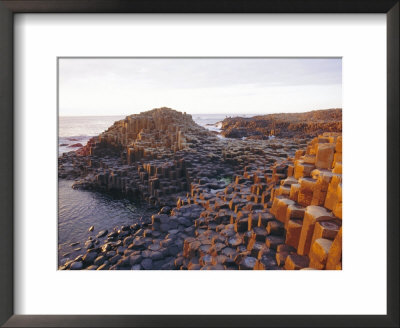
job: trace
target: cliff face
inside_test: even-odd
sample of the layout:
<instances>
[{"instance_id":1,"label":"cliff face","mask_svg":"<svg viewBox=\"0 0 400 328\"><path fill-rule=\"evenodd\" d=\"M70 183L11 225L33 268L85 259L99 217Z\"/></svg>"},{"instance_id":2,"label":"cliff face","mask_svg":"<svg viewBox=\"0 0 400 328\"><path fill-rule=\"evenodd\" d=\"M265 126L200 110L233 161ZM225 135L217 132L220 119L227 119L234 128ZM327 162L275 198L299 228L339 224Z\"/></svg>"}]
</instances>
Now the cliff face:
<instances>
[{"instance_id":1,"label":"cliff face","mask_svg":"<svg viewBox=\"0 0 400 328\"><path fill-rule=\"evenodd\" d=\"M227 118L222 121L222 135L231 138L240 138L245 137L255 139L265 139L272 135L283 138L306 137L314 137L325 132L342 132L342 109L329 109L327 110L319 110L302 113L286 113L265 115L248 118L237 117L233 118Z\"/></svg>"}]
</instances>

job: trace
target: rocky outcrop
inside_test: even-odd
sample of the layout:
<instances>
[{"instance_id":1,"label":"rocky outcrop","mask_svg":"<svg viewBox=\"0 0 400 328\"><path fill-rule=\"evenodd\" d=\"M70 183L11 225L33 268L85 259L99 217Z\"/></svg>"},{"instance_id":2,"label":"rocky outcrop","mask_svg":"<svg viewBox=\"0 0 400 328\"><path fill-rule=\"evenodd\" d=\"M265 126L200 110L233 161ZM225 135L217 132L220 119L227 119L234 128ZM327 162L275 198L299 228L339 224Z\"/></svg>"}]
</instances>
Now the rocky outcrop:
<instances>
[{"instance_id":1,"label":"rocky outcrop","mask_svg":"<svg viewBox=\"0 0 400 328\"><path fill-rule=\"evenodd\" d=\"M160 207L159 213L142 219L139 223L99 232L91 231L85 244L86 253L74 259L66 259L59 269L126 269L253 270L341 269L342 199L342 136L338 133L325 133L311 140L303 139L246 140L220 139L194 123L189 116L163 108L129 117L118 122L79 151L65 154L59 159L59 177L79 178L76 187L116 193L124 197L149 202Z\"/></svg>"},{"instance_id":2,"label":"rocky outcrop","mask_svg":"<svg viewBox=\"0 0 400 328\"><path fill-rule=\"evenodd\" d=\"M265 115L248 118L237 117L231 118L227 118L222 121L222 130L221 134L230 138L240 138L265 139L271 136L284 138L305 137L314 137L325 132L342 132L342 109L329 109L327 110L319 110L303 113L286 113Z\"/></svg>"},{"instance_id":3,"label":"rocky outcrop","mask_svg":"<svg viewBox=\"0 0 400 328\"><path fill-rule=\"evenodd\" d=\"M234 174L243 170L244 166L250 163L266 166L293 153L298 145L305 145L306 139L278 141L278 140L260 142L256 141L222 140L204 128L197 125L190 116L167 108L161 108L139 114L129 116L125 119L114 123L107 131L92 139L86 145L75 152L64 153L59 159L59 177L79 179L73 186L77 188L107 192L134 200L142 200L158 206L175 205L177 196L190 190L191 184L199 182L211 186L215 189L225 188L227 179L231 179Z\"/></svg>"}]
</instances>

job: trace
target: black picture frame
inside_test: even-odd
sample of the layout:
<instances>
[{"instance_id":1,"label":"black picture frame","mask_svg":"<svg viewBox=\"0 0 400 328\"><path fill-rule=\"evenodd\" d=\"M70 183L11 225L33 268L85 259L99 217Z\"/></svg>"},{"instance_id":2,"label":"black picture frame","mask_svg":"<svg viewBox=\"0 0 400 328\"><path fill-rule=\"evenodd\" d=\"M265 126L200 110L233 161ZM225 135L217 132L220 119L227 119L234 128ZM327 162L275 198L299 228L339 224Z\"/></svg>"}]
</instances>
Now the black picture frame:
<instances>
[{"instance_id":1,"label":"black picture frame","mask_svg":"<svg viewBox=\"0 0 400 328\"><path fill-rule=\"evenodd\" d=\"M168 0L0 0L0 173L0 323L6 327L136 327L165 326L188 327L206 326L247 327L375 327L399 327L399 176L399 30L399 0L272 0L268 1L252 0ZM15 13L385 13L387 18L387 315L373 315L365 316L351 315L343 316L337 315L321 316L298 315L286 316L271 315L265 316L198 316L155 316L126 315L120 316L61 315L14 315L13 281L13 203L14 199L13 178L14 174L13 147L14 120L13 115L13 22Z\"/></svg>"}]
</instances>

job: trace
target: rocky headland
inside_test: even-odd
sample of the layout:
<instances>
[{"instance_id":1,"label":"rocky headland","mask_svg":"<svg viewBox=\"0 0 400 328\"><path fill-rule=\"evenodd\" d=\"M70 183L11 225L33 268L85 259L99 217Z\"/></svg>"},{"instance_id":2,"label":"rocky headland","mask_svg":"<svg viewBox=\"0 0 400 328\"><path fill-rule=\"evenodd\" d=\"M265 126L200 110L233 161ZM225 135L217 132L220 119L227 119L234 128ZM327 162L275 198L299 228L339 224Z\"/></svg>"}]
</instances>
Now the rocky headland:
<instances>
[{"instance_id":1,"label":"rocky headland","mask_svg":"<svg viewBox=\"0 0 400 328\"><path fill-rule=\"evenodd\" d=\"M342 109L328 109L326 110L318 110L302 113L284 113L255 116L248 118L239 117L227 118L222 121L222 130L221 134L226 137L233 138L239 138L266 139L272 136L283 138L308 137L308 138L315 137L326 132L342 132Z\"/></svg>"},{"instance_id":2,"label":"rocky headland","mask_svg":"<svg viewBox=\"0 0 400 328\"><path fill-rule=\"evenodd\" d=\"M277 133L274 139L266 140L218 138L215 134L196 124L189 115L167 108L160 108L126 117L76 151L65 153L59 157L59 179L75 179L73 188L100 191L158 208L158 214L142 217L139 223L96 232L94 227L90 227L87 240L81 242L86 250L85 254L61 264L60 269L120 270L141 269L264 269L268 270L295 269L341 269L342 138L340 133L323 131L319 136L312 138L307 133L281 138Z\"/></svg>"}]
</instances>

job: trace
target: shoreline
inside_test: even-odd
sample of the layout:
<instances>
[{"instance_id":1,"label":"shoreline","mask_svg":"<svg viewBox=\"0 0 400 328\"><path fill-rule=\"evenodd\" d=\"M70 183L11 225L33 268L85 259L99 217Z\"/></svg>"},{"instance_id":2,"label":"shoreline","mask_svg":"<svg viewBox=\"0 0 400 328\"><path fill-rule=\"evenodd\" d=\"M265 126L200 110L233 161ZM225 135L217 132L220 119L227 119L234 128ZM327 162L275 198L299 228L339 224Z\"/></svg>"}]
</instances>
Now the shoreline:
<instances>
[{"instance_id":1,"label":"shoreline","mask_svg":"<svg viewBox=\"0 0 400 328\"><path fill-rule=\"evenodd\" d=\"M92 270L113 269L257 269L278 270L282 269L323 268L338 269L341 258L341 160L341 134L327 133L316 138L259 140L226 139L222 141L212 133L194 123L190 116L167 109L157 109L119 121L76 153L65 154L59 158L59 178L81 179L73 184L75 188L115 193L125 198L149 203L160 209L159 213L146 218L142 222L115 228L111 231L98 232L85 242L86 254L61 265L58 269L88 269ZM332 247L340 244L340 256L329 255ZM155 124L156 128L153 133L148 127ZM336 194L335 200L324 204Z\"/></svg>"}]
</instances>

